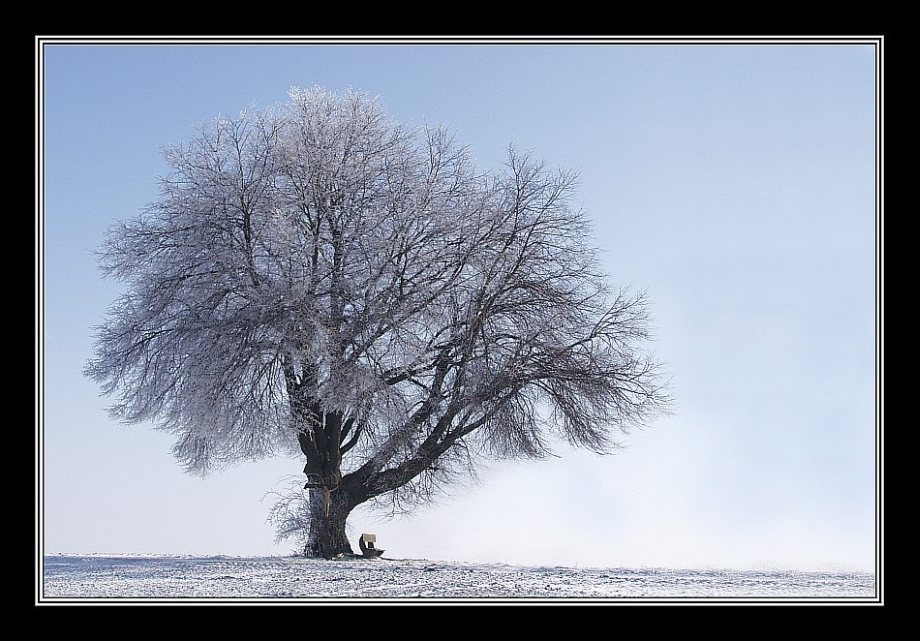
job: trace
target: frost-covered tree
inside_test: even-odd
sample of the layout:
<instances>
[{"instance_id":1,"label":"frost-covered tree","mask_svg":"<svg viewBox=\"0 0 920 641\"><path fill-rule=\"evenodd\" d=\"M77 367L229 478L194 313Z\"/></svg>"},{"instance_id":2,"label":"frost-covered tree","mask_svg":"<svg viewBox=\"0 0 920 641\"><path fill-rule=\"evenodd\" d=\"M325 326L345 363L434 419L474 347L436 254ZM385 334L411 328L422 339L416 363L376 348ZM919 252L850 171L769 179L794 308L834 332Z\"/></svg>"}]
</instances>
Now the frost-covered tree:
<instances>
[{"instance_id":1,"label":"frost-covered tree","mask_svg":"<svg viewBox=\"0 0 920 641\"><path fill-rule=\"evenodd\" d=\"M290 91L289 104L216 120L192 140L165 152L173 172L162 180L161 197L135 219L112 227L99 254L103 273L125 283L125 290L97 331L95 353L85 372L115 399L112 415L128 423L148 420L177 437L173 453L191 471L202 473L221 465L283 453L303 455L310 523L305 554L328 557L352 551L345 534L346 517L357 505L376 499L410 506L483 457L543 457L554 435L601 453L616 445L611 435L647 420L667 400L644 346L649 332L643 296L609 290L592 247L586 217L570 205L576 178L511 151L501 171L480 172L444 128L410 128L391 121L378 101L358 93L333 94L317 88Z\"/></svg>"}]
</instances>

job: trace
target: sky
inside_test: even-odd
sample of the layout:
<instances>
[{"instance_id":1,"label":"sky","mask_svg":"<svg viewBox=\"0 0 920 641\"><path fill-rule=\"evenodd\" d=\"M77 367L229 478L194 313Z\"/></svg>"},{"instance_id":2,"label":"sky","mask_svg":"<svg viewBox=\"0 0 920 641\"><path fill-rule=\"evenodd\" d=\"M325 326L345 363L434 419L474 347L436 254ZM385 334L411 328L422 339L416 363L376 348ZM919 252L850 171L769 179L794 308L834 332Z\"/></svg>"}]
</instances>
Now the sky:
<instances>
[{"instance_id":1,"label":"sky","mask_svg":"<svg viewBox=\"0 0 920 641\"><path fill-rule=\"evenodd\" d=\"M100 276L94 253L108 225L135 216L157 196L156 177L168 172L160 149L192 137L196 127L222 114L284 102L289 87L354 88L380 97L394 119L412 124L443 123L452 129L484 168L498 166L510 142L556 165L581 171L578 203L589 214L610 281L647 290L654 322L654 352L672 378L673 412L620 439L623 450L605 457L561 446L548 461L491 461L474 481L450 487L448 495L406 517L359 508L348 521L350 537L373 531L390 557L538 565L834 569L873 569L875 561L874 240L875 50L867 45L656 45L561 45L46 46L44 61L44 303L43 537L45 553L145 553L254 556L291 554L291 543L277 543L267 519L274 492L298 476L303 463L287 457L247 463L201 478L186 474L170 454L171 438L146 424L125 426L109 419L97 386L81 375L92 348L92 333L120 289Z\"/></svg>"}]
</instances>

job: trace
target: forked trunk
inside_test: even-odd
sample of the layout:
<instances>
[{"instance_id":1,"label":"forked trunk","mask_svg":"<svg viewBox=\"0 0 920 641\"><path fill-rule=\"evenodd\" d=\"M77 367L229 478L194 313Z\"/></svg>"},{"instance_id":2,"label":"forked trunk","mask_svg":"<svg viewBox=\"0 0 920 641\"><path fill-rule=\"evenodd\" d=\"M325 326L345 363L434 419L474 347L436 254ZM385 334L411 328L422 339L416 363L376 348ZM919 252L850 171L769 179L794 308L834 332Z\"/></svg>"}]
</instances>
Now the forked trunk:
<instances>
[{"instance_id":1,"label":"forked trunk","mask_svg":"<svg viewBox=\"0 0 920 641\"><path fill-rule=\"evenodd\" d=\"M310 509L311 513L310 528L307 545L304 551L305 556L312 557L330 559L343 554L352 554L353 552L346 535L346 520L351 508L344 496L336 496L336 491L328 492L324 489L310 489Z\"/></svg>"}]
</instances>

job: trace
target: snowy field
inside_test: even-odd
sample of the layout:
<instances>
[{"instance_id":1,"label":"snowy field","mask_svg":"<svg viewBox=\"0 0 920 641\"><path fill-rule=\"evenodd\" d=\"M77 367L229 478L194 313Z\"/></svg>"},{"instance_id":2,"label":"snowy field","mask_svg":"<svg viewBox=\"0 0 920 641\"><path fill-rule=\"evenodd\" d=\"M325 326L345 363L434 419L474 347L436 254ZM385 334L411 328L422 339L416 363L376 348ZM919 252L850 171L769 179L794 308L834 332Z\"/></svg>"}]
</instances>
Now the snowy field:
<instances>
[{"instance_id":1,"label":"snowy field","mask_svg":"<svg viewBox=\"0 0 920 641\"><path fill-rule=\"evenodd\" d=\"M540 567L435 562L418 560L343 560L330 562L288 557L246 558L224 557L45 556L43 598L89 598L332 598L336 599L373 598L606 598L629 597L832 598L875 597L875 581L872 573L820 572Z\"/></svg>"}]
</instances>

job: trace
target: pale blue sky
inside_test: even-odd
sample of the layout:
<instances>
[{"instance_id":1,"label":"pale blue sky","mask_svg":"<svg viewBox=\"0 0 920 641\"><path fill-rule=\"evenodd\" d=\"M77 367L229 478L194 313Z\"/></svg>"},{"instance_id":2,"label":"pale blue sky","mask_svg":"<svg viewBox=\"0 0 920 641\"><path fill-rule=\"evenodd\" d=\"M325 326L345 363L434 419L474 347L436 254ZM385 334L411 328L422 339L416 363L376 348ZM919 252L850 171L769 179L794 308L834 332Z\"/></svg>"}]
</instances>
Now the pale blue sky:
<instances>
[{"instance_id":1,"label":"pale blue sky","mask_svg":"<svg viewBox=\"0 0 920 641\"><path fill-rule=\"evenodd\" d=\"M289 86L351 87L380 96L395 119L417 123L440 122L454 129L484 167L498 164L509 141L581 174L580 202L595 222L596 241L613 281L647 288L656 324L655 350L673 376L675 413L624 439L625 451L605 458L560 448L561 458L540 462L497 462L482 472L481 484L453 488L452 496L407 518L384 521L366 510L351 517L352 536L372 530L392 556L531 564L838 567L871 569L874 564L874 50L869 46L123 46L50 46L45 49L45 543L47 552L141 552L260 555L288 553L289 544L274 545L263 495L302 467L296 461L278 459L240 466L203 479L185 475L169 454L171 439L146 425L122 426L109 420L95 386L80 375L91 348L91 333L118 289L100 278L93 253L109 223L136 214L157 195L155 177L167 171L158 150L193 135L193 128L217 115L284 101Z\"/></svg>"}]
</instances>

